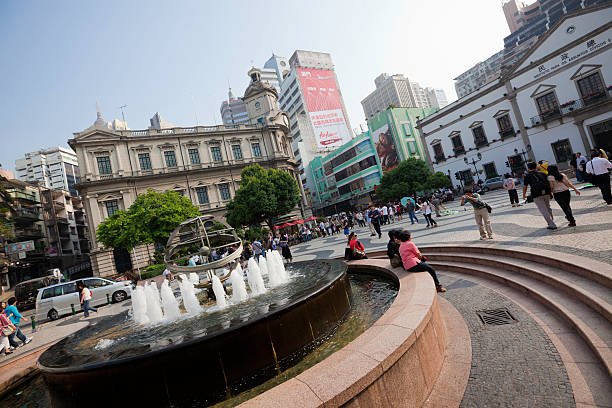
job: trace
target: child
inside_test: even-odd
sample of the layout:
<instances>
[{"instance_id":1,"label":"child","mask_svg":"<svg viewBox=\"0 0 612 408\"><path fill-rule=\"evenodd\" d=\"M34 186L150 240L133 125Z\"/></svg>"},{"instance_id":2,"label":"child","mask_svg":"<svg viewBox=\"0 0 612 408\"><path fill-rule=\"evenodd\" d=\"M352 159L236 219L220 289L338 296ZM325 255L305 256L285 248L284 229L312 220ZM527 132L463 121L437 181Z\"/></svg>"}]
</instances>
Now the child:
<instances>
[{"instance_id":1,"label":"child","mask_svg":"<svg viewBox=\"0 0 612 408\"><path fill-rule=\"evenodd\" d=\"M405 230L400 232L398 237L401 242L399 250L404 268L408 271L413 272L419 272L426 271L430 274L434 281L437 292L446 292L446 289L440 284L435 271L430 265L423 261L423 257L415 244L411 242L411 235L409 231Z\"/></svg>"}]
</instances>

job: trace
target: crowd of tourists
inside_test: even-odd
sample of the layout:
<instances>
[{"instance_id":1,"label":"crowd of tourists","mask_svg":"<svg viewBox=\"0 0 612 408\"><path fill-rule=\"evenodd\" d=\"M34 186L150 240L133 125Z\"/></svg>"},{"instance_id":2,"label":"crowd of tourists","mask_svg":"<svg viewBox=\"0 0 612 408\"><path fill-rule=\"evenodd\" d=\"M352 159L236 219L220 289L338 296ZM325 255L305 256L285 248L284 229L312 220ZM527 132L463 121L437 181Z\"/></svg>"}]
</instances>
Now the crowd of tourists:
<instances>
[{"instance_id":1,"label":"crowd of tourists","mask_svg":"<svg viewBox=\"0 0 612 408\"><path fill-rule=\"evenodd\" d=\"M21 345L27 345L33 338L28 338L21 332L20 325L21 321L24 317L20 313L17 307L15 297L11 297L8 302L0 302L0 352L2 352L6 355L12 354L14 349L18 348L20 345L15 339L16 338L21 341Z\"/></svg>"}]
</instances>

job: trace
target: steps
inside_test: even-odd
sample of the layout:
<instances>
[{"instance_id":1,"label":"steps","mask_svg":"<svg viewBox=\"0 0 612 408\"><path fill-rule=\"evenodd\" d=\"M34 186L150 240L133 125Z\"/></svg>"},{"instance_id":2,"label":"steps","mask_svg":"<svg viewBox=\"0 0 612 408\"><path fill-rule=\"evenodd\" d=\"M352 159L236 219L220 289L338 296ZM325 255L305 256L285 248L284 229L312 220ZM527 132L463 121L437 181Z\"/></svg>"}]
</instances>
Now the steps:
<instances>
[{"instance_id":1,"label":"steps","mask_svg":"<svg viewBox=\"0 0 612 408\"><path fill-rule=\"evenodd\" d=\"M542 304L554 312L571 326L599 359L608 376L612 377L612 266L583 258L565 254L524 247L501 248L485 245L460 246L440 245L419 248L429 258L427 262L440 272L446 271L477 276L498 282L516 289Z\"/></svg>"}]
</instances>

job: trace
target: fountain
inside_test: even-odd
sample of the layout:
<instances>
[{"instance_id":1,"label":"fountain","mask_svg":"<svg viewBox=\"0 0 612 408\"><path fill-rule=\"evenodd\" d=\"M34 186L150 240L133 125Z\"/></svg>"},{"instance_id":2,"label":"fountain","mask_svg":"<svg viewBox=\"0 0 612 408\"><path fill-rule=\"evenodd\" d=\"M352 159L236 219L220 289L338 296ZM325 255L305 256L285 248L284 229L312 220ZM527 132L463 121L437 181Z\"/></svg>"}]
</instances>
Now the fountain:
<instances>
[{"instance_id":1,"label":"fountain","mask_svg":"<svg viewBox=\"0 0 612 408\"><path fill-rule=\"evenodd\" d=\"M250 258L247 263L247 277L250 288L253 296L257 296L266 293L267 290L264 283L263 279L261 275L261 271L257 263L254 258Z\"/></svg>"},{"instance_id":2,"label":"fountain","mask_svg":"<svg viewBox=\"0 0 612 408\"><path fill-rule=\"evenodd\" d=\"M201 308L200 303L196 295L194 285L188 278L181 274L178 279L180 279L179 284L181 295L183 300L183 304L188 314L195 315L201 312Z\"/></svg>"},{"instance_id":3,"label":"fountain","mask_svg":"<svg viewBox=\"0 0 612 408\"><path fill-rule=\"evenodd\" d=\"M152 282L145 285L144 289L146 297L146 311L148 319L151 323L155 323L159 322L163 320L163 314L159 294L156 283Z\"/></svg>"},{"instance_id":4,"label":"fountain","mask_svg":"<svg viewBox=\"0 0 612 408\"><path fill-rule=\"evenodd\" d=\"M216 300L216 304L218 308L225 308L227 305L226 294L223 285L220 280L219 277L214 274L212 276L212 288L214 292Z\"/></svg>"},{"instance_id":5,"label":"fountain","mask_svg":"<svg viewBox=\"0 0 612 408\"><path fill-rule=\"evenodd\" d=\"M261 255L258 261L258 265L261 271L261 275L264 276L268 275L269 271L268 270L267 261L265 257Z\"/></svg>"},{"instance_id":6,"label":"fountain","mask_svg":"<svg viewBox=\"0 0 612 408\"><path fill-rule=\"evenodd\" d=\"M234 303L242 302L248 299L248 294L246 289L246 285L244 281L243 271L239 263L234 272L231 273L230 279L232 286L232 296L231 301Z\"/></svg>"},{"instance_id":7,"label":"fountain","mask_svg":"<svg viewBox=\"0 0 612 408\"><path fill-rule=\"evenodd\" d=\"M180 315L180 311L179 304L174 295L167 280L163 281L160 292L161 297L161 301L165 320L172 321L177 319Z\"/></svg>"}]
</instances>

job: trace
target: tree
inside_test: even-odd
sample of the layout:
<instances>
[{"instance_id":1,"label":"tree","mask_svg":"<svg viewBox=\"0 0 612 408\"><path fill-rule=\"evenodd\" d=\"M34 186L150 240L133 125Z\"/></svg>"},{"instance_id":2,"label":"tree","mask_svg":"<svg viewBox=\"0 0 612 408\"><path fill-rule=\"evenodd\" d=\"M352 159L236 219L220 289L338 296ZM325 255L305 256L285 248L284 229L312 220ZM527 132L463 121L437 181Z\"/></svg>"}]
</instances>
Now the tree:
<instances>
[{"instance_id":1,"label":"tree","mask_svg":"<svg viewBox=\"0 0 612 408\"><path fill-rule=\"evenodd\" d=\"M451 184L451 182L447 174L445 174L442 172L436 172L428 177L427 182L427 188L431 189L435 189L447 187Z\"/></svg>"},{"instance_id":2,"label":"tree","mask_svg":"<svg viewBox=\"0 0 612 408\"><path fill-rule=\"evenodd\" d=\"M5 240L13 238L13 232L12 225L9 219L8 220L8 216L13 208L13 199L9 192L5 188L8 184L8 180L4 177L0 175L0 236Z\"/></svg>"},{"instance_id":3,"label":"tree","mask_svg":"<svg viewBox=\"0 0 612 408\"><path fill-rule=\"evenodd\" d=\"M381 180L381 185L376 189L376 194L379 199L383 201L395 200L405 196L413 195L417 191L423 190L426 186L431 173L427 165L424 161L414 158L409 158L403 161L394 169L384 174Z\"/></svg>"},{"instance_id":4,"label":"tree","mask_svg":"<svg viewBox=\"0 0 612 408\"><path fill-rule=\"evenodd\" d=\"M120 211L99 225L96 234L98 240L108 248L124 248L129 251L139 244L146 243L154 243L165 245L170 234L179 224L188 219L199 215L199 210L189 199L173 191L157 193L149 189L146 194L139 195L127 211Z\"/></svg>"},{"instance_id":5,"label":"tree","mask_svg":"<svg viewBox=\"0 0 612 408\"><path fill-rule=\"evenodd\" d=\"M285 171L274 169L265 170L260 165L252 165L245 168L241 173L240 187L227 207L227 222L234 227L257 224L265 221L272 230L276 218L293 210L299 201L299 188L296 181Z\"/></svg>"}]
</instances>

